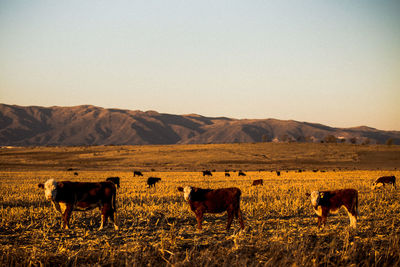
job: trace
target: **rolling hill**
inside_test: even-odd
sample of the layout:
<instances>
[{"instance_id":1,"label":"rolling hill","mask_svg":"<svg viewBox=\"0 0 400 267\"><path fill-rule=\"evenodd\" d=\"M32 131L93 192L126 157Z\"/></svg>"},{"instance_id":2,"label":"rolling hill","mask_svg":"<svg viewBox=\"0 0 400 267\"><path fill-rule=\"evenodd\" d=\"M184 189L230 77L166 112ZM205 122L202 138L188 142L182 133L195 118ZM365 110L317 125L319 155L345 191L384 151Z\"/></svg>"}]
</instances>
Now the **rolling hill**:
<instances>
[{"instance_id":1,"label":"rolling hill","mask_svg":"<svg viewBox=\"0 0 400 267\"><path fill-rule=\"evenodd\" d=\"M247 119L242 120L223 117L206 117L195 114L183 115L162 114L155 111L146 111L114 109L109 109L88 105L68 107L51 107L23 106L0 104L0 146L67 146L90 145L133 145L156 144L195 144L218 143L277 142L316 142L327 141L328 137L339 142L354 142L358 143L383 144L391 138L394 144L400 144L400 131L384 131L364 126L352 128L335 128L319 124L289 120L288 121L273 119L259 119L255 120Z\"/></svg>"}]
</instances>

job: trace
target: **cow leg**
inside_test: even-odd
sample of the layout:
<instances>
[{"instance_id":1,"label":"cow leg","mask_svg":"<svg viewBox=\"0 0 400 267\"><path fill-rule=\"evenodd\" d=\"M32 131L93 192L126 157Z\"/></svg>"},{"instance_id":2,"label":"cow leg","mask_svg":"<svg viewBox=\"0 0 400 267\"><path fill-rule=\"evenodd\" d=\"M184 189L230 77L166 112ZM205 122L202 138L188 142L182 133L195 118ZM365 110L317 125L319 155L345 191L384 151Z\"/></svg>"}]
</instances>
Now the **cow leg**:
<instances>
[{"instance_id":1,"label":"cow leg","mask_svg":"<svg viewBox=\"0 0 400 267\"><path fill-rule=\"evenodd\" d=\"M349 208L345 206L345 209L349 217L350 221L350 227L356 229L357 217L357 210L356 206L354 206L350 208Z\"/></svg>"},{"instance_id":2,"label":"cow leg","mask_svg":"<svg viewBox=\"0 0 400 267\"><path fill-rule=\"evenodd\" d=\"M111 208L109 214L110 221L114 224L114 229L116 230L120 229L119 228L116 222L117 220L117 213L115 209Z\"/></svg>"},{"instance_id":3,"label":"cow leg","mask_svg":"<svg viewBox=\"0 0 400 267\"><path fill-rule=\"evenodd\" d=\"M235 217L238 217L241 228L242 229L244 229L244 223L243 219L242 214L239 208L237 210L237 216Z\"/></svg>"},{"instance_id":4,"label":"cow leg","mask_svg":"<svg viewBox=\"0 0 400 267\"><path fill-rule=\"evenodd\" d=\"M102 208L101 223L101 224L98 230L102 230L104 226L107 222L110 212L110 209L109 204L104 204Z\"/></svg>"},{"instance_id":5,"label":"cow leg","mask_svg":"<svg viewBox=\"0 0 400 267\"><path fill-rule=\"evenodd\" d=\"M327 217L329 214L329 209L328 209L324 207L322 207L321 215L320 218L321 216L321 221L320 221L322 225L322 228L324 228L326 224L327 218Z\"/></svg>"},{"instance_id":6,"label":"cow leg","mask_svg":"<svg viewBox=\"0 0 400 267\"><path fill-rule=\"evenodd\" d=\"M201 209L197 209L195 212L197 223L197 229L201 230L202 228L203 212L203 210Z\"/></svg>"},{"instance_id":7,"label":"cow leg","mask_svg":"<svg viewBox=\"0 0 400 267\"><path fill-rule=\"evenodd\" d=\"M356 228L357 220L356 216L349 212L348 213L350 220L350 227L354 228L355 230Z\"/></svg>"},{"instance_id":8,"label":"cow leg","mask_svg":"<svg viewBox=\"0 0 400 267\"><path fill-rule=\"evenodd\" d=\"M227 209L228 216L228 220L226 230L229 230L234 217L234 213L232 208L228 208L230 209Z\"/></svg>"},{"instance_id":9,"label":"cow leg","mask_svg":"<svg viewBox=\"0 0 400 267\"><path fill-rule=\"evenodd\" d=\"M243 228L244 230L244 223L242 215L240 208L240 206L238 206L235 210L235 216L238 220L239 218L239 222L242 230Z\"/></svg>"},{"instance_id":10,"label":"cow leg","mask_svg":"<svg viewBox=\"0 0 400 267\"><path fill-rule=\"evenodd\" d=\"M322 217L320 216L318 216L318 229L320 229L321 225Z\"/></svg>"},{"instance_id":11,"label":"cow leg","mask_svg":"<svg viewBox=\"0 0 400 267\"><path fill-rule=\"evenodd\" d=\"M62 228L65 229L69 229L69 223L70 217L72 213L73 207L71 204L67 204L64 212L62 217L63 221L63 223Z\"/></svg>"},{"instance_id":12,"label":"cow leg","mask_svg":"<svg viewBox=\"0 0 400 267\"><path fill-rule=\"evenodd\" d=\"M117 220L117 214L115 210L112 215L111 217L110 215L110 219L113 224L114 224L114 228L115 230L119 230L119 228L116 222Z\"/></svg>"}]
</instances>

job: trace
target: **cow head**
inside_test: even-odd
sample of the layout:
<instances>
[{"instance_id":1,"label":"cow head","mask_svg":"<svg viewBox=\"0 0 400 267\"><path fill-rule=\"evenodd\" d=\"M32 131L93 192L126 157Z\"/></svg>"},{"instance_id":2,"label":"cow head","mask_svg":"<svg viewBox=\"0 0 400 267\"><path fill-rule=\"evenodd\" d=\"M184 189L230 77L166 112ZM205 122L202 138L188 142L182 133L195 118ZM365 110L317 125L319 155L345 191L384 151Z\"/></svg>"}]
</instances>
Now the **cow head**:
<instances>
[{"instance_id":1,"label":"cow head","mask_svg":"<svg viewBox=\"0 0 400 267\"><path fill-rule=\"evenodd\" d=\"M320 200L323 196L323 193L322 193L318 191L313 191L310 196L311 198L311 200L312 206L316 208L318 205Z\"/></svg>"},{"instance_id":2,"label":"cow head","mask_svg":"<svg viewBox=\"0 0 400 267\"><path fill-rule=\"evenodd\" d=\"M43 184L39 184L38 187L44 189L45 191L45 196L47 200L55 200L57 193L57 182L53 179L49 179Z\"/></svg>"},{"instance_id":3,"label":"cow head","mask_svg":"<svg viewBox=\"0 0 400 267\"><path fill-rule=\"evenodd\" d=\"M180 191L184 193L184 198L187 202L188 201L190 200L190 195L192 191L193 188L189 186L185 186L187 187L182 188L184 187L178 187L178 191Z\"/></svg>"},{"instance_id":4,"label":"cow head","mask_svg":"<svg viewBox=\"0 0 400 267\"><path fill-rule=\"evenodd\" d=\"M381 183L373 182L371 188L373 190L377 188L379 188L383 186L383 183Z\"/></svg>"}]
</instances>

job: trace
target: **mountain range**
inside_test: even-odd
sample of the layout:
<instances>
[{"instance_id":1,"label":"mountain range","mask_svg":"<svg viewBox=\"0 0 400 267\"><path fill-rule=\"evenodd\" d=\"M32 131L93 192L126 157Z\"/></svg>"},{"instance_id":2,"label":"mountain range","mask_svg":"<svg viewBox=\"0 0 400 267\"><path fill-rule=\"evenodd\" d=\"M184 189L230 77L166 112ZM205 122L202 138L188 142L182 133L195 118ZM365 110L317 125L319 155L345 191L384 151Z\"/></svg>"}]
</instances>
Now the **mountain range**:
<instances>
[{"instance_id":1,"label":"mountain range","mask_svg":"<svg viewBox=\"0 0 400 267\"><path fill-rule=\"evenodd\" d=\"M197 114L181 115L164 114L153 111L126 110L120 109L107 109L90 105L86 105L67 107L52 106L54 107L23 106L0 104L0 146L69 146L92 145L134 145L157 144L194 144L227 143L270 142L348 142L360 144L385 144L389 141L394 144L400 144L400 131L384 131L364 126L349 128L335 128L320 124L289 120L267 119L236 119L224 117L205 117Z\"/></svg>"}]
</instances>

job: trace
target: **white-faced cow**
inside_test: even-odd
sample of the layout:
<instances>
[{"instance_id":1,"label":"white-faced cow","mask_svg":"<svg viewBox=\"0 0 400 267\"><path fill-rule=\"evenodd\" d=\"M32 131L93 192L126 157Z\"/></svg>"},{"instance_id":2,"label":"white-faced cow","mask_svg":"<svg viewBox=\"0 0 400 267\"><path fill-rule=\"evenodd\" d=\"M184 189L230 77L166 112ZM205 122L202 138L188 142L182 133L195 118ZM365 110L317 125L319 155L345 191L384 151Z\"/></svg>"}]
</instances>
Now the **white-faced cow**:
<instances>
[{"instance_id":1,"label":"white-faced cow","mask_svg":"<svg viewBox=\"0 0 400 267\"><path fill-rule=\"evenodd\" d=\"M38 187L44 189L46 199L52 202L54 208L62 214L62 228L69 228L69 222L72 211L85 211L98 207L102 213L101 217L102 217L101 225L99 230L101 230L109 217L114 224L115 230L119 230L115 220L116 216L116 188L114 183L106 181L102 182L73 182L67 181L57 182L53 179L50 179L43 184L39 183Z\"/></svg>"},{"instance_id":2,"label":"white-faced cow","mask_svg":"<svg viewBox=\"0 0 400 267\"><path fill-rule=\"evenodd\" d=\"M330 213L336 214L342 206L345 208L348 214L350 221L350 227L355 229L356 227L358 212L358 194L357 190L353 189L340 189L342 190L326 191L313 191L311 194L307 193L306 195L311 197L311 201L313 208L315 212L318 216L318 229L321 225L325 226L327 217Z\"/></svg>"},{"instance_id":3,"label":"white-faced cow","mask_svg":"<svg viewBox=\"0 0 400 267\"><path fill-rule=\"evenodd\" d=\"M263 179L256 179L258 180L253 180L253 181L252 185L255 186L259 185L263 185Z\"/></svg>"},{"instance_id":4,"label":"white-faced cow","mask_svg":"<svg viewBox=\"0 0 400 267\"><path fill-rule=\"evenodd\" d=\"M242 216L240 209L240 204L241 190L235 187L231 188L215 189L204 189L188 186L184 187L178 187L178 190L184 193L184 199L189 203L191 210L195 213L197 221L197 228L202 230L202 222L204 213L221 213L227 211L228 216L228 220L227 224L226 229L229 230L232 223L234 217L238 218L241 228L244 229L244 224Z\"/></svg>"},{"instance_id":5,"label":"white-faced cow","mask_svg":"<svg viewBox=\"0 0 400 267\"><path fill-rule=\"evenodd\" d=\"M117 187L118 188L120 188L120 178L118 177L110 177L106 178L106 181L110 181L114 183Z\"/></svg>"},{"instance_id":6,"label":"white-faced cow","mask_svg":"<svg viewBox=\"0 0 400 267\"><path fill-rule=\"evenodd\" d=\"M390 184L395 188L396 188L395 181L396 183L396 179L395 176L384 176L379 178L374 182L373 183L371 188L374 189L381 187L385 187L385 184Z\"/></svg>"}]
</instances>

